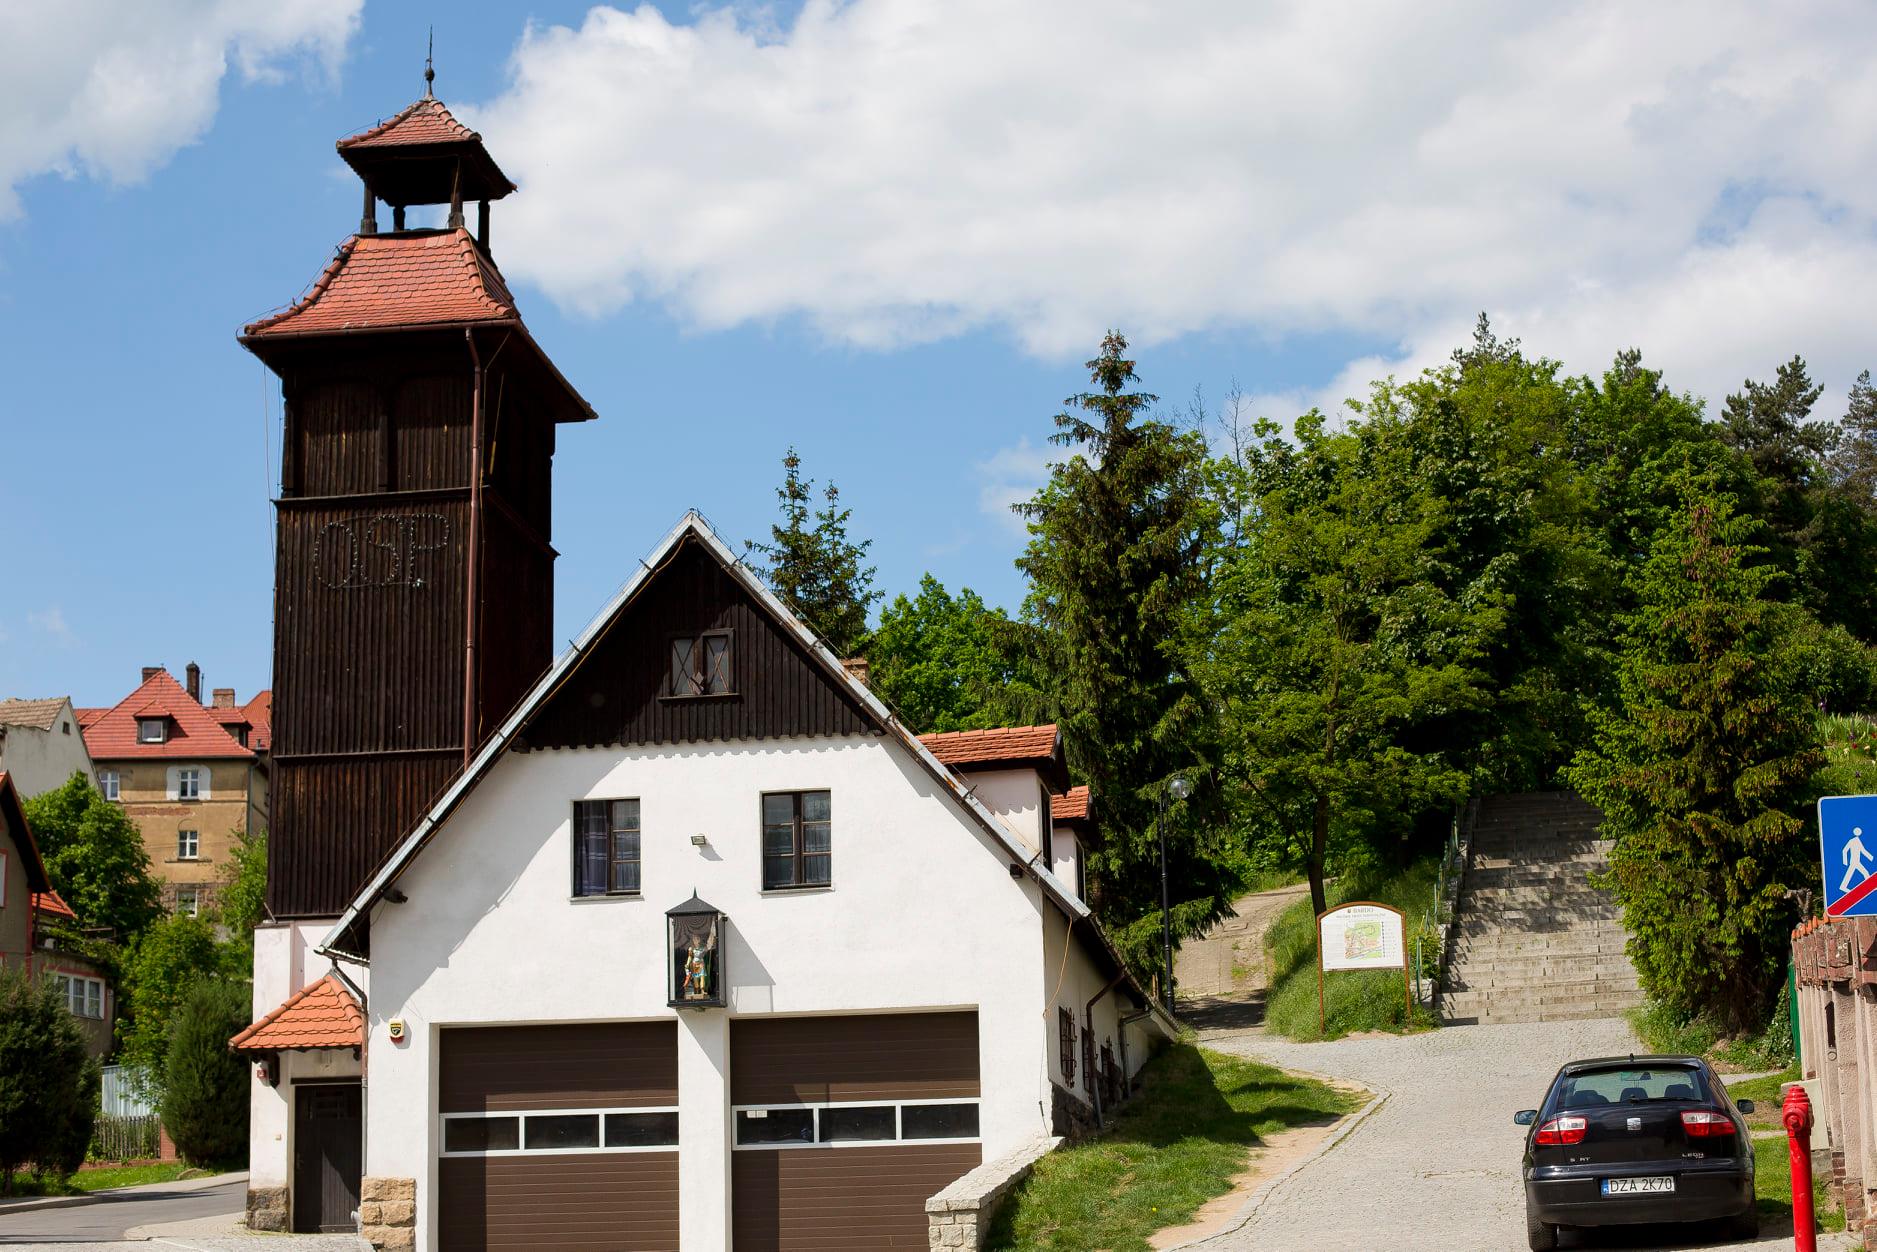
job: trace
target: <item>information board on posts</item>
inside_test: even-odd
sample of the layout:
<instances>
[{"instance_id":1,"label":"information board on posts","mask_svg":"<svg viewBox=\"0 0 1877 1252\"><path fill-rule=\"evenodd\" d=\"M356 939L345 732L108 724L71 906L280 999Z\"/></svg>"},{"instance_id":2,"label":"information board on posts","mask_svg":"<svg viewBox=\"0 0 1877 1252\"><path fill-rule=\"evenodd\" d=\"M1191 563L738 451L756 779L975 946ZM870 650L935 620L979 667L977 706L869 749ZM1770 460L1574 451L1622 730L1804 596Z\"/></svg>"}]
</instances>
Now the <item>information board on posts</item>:
<instances>
[{"instance_id":1,"label":"information board on posts","mask_svg":"<svg viewBox=\"0 0 1877 1252\"><path fill-rule=\"evenodd\" d=\"M1326 911L1318 919L1322 967L1325 971L1404 968L1406 963L1403 916L1387 906L1372 904L1351 904Z\"/></svg>"}]
</instances>

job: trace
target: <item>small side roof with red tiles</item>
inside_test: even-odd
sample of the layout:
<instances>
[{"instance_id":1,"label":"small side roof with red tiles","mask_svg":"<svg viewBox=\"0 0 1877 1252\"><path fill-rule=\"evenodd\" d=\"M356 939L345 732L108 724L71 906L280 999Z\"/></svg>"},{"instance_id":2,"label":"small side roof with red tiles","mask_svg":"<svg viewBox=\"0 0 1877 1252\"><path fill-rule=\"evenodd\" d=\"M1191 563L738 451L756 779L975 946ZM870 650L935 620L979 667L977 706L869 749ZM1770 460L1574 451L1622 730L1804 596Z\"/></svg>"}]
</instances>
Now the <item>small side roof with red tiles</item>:
<instances>
[{"instance_id":1,"label":"small side roof with red tiles","mask_svg":"<svg viewBox=\"0 0 1877 1252\"><path fill-rule=\"evenodd\" d=\"M240 745L226 729L165 670L158 670L122 701L91 720L80 718L85 744L95 762L142 758L253 758L254 750ZM168 721L166 740L160 743L139 742L138 721L162 717Z\"/></svg>"},{"instance_id":2,"label":"small side roof with red tiles","mask_svg":"<svg viewBox=\"0 0 1877 1252\"><path fill-rule=\"evenodd\" d=\"M1000 769L1034 768L1057 787L1067 787L1066 763L1057 724L934 733L919 736L921 742L943 765L968 772Z\"/></svg>"},{"instance_id":3,"label":"small side roof with red tiles","mask_svg":"<svg viewBox=\"0 0 1877 1252\"><path fill-rule=\"evenodd\" d=\"M245 326L242 340L263 340L278 336L341 333L372 329L406 329L520 321L515 302L499 272L466 229L349 237L307 293L286 309Z\"/></svg>"},{"instance_id":4,"label":"small side roof with red tiles","mask_svg":"<svg viewBox=\"0 0 1877 1252\"><path fill-rule=\"evenodd\" d=\"M302 989L230 1040L230 1048L237 1051L278 1051L295 1049L360 1048L364 1041L364 1017L358 1001L335 973L331 973Z\"/></svg>"},{"instance_id":5,"label":"small side roof with red tiles","mask_svg":"<svg viewBox=\"0 0 1877 1252\"><path fill-rule=\"evenodd\" d=\"M244 726L248 728L247 745L257 751L267 751L271 737L271 691L262 691L244 706L209 706L206 711L224 728Z\"/></svg>"},{"instance_id":6,"label":"small side roof with red tiles","mask_svg":"<svg viewBox=\"0 0 1877 1252\"><path fill-rule=\"evenodd\" d=\"M31 894L31 908L37 914L66 918L76 920L76 913L54 889Z\"/></svg>"},{"instance_id":7,"label":"small side roof with red tiles","mask_svg":"<svg viewBox=\"0 0 1877 1252\"><path fill-rule=\"evenodd\" d=\"M1089 788L1085 785L1078 785L1061 794L1051 797L1051 814L1056 821L1064 823L1088 822L1090 818L1089 801Z\"/></svg>"}]
</instances>

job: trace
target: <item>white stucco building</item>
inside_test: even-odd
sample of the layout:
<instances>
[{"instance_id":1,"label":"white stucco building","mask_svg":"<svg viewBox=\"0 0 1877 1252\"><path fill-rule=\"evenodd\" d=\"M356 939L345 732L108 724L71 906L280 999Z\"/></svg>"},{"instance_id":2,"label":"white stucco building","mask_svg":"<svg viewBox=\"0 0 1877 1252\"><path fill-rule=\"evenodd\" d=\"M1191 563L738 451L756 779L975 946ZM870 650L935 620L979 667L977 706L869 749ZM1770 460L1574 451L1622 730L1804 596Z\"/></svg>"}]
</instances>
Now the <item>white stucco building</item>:
<instances>
[{"instance_id":1,"label":"white stucco building","mask_svg":"<svg viewBox=\"0 0 1877 1252\"><path fill-rule=\"evenodd\" d=\"M356 1136L360 1223L375 1245L441 1252L470 1248L751 1249L926 1247L924 1199L972 1167L1112 1105L1170 1024L1128 975L1082 899L1087 795L1071 793L1054 726L915 738L763 587L696 515L688 515L520 704L334 923L265 927L256 939L255 1025L236 1042L255 1057L251 1211L299 1214L347 1163L330 1141Z\"/></svg>"},{"instance_id":2,"label":"white stucco building","mask_svg":"<svg viewBox=\"0 0 1877 1252\"><path fill-rule=\"evenodd\" d=\"M0 700L0 770L10 774L20 795L27 799L65 784L75 772L84 774L95 786L98 781L76 712L69 697Z\"/></svg>"}]
</instances>

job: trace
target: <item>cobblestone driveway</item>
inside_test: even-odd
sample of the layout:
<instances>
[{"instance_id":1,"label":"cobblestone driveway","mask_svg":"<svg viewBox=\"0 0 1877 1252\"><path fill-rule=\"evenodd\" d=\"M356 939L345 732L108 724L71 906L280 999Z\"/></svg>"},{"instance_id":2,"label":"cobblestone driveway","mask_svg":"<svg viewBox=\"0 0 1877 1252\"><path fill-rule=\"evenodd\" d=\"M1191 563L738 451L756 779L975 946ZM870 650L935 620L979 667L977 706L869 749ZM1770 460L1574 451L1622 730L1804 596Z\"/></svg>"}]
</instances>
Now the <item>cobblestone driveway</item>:
<instances>
[{"instance_id":1,"label":"cobblestone driveway","mask_svg":"<svg viewBox=\"0 0 1877 1252\"><path fill-rule=\"evenodd\" d=\"M1519 1167L1524 1131L1510 1122L1513 1111L1537 1105L1557 1067L1570 1059L1626 1053L1639 1047L1623 1021L1598 1021L1451 1027L1416 1036L1355 1038L1320 1044L1296 1044L1258 1034L1202 1039L1209 1046L1296 1069L1350 1079L1388 1097L1351 1135L1277 1188L1243 1229L1218 1236L1201 1246L1220 1252L1419 1250L1427 1252L1518 1252L1526 1247ZM1771 1231L1752 1244L1715 1244L1674 1239L1652 1229L1647 1243L1601 1235L1578 1245L1600 1249L1680 1247L1791 1248L1791 1233ZM1841 1236L1820 1236L1820 1251L1854 1246Z\"/></svg>"}]
</instances>

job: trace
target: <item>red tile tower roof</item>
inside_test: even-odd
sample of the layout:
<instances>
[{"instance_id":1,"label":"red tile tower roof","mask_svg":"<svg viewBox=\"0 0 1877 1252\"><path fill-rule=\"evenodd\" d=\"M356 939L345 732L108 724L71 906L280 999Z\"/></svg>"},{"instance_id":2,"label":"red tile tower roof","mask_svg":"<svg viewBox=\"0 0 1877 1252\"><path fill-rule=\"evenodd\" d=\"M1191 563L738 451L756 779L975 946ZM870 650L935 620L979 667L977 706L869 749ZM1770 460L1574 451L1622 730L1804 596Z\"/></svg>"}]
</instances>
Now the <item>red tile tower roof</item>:
<instances>
[{"instance_id":1,"label":"red tile tower roof","mask_svg":"<svg viewBox=\"0 0 1877 1252\"><path fill-rule=\"evenodd\" d=\"M360 1048L364 1041L364 1017L358 1002L336 974L331 973L302 989L230 1040L230 1048L237 1051L277 1051L293 1049Z\"/></svg>"},{"instance_id":2,"label":"red tile tower roof","mask_svg":"<svg viewBox=\"0 0 1877 1252\"><path fill-rule=\"evenodd\" d=\"M465 228L444 231L349 237L307 294L286 309L245 326L243 339L263 339L278 336L519 321L519 313L502 276Z\"/></svg>"},{"instance_id":3,"label":"red tile tower roof","mask_svg":"<svg viewBox=\"0 0 1877 1252\"><path fill-rule=\"evenodd\" d=\"M159 670L122 701L94 718L80 717L85 743L94 760L105 761L141 758L203 759L216 758L254 758L254 750L239 745L226 729L165 670ZM168 737L161 743L138 742L138 719L159 717L168 719Z\"/></svg>"},{"instance_id":4,"label":"red tile tower roof","mask_svg":"<svg viewBox=\"0 0 1877 1252\"><path fill-rule=\"evenodd\" d=\"M369 129L338 141L336 146L341 152L353 148L382 147L478 141L480 136L454 118L442 101L432 96L425 96L390 118Z\"/></svg>"}]
</instances>

